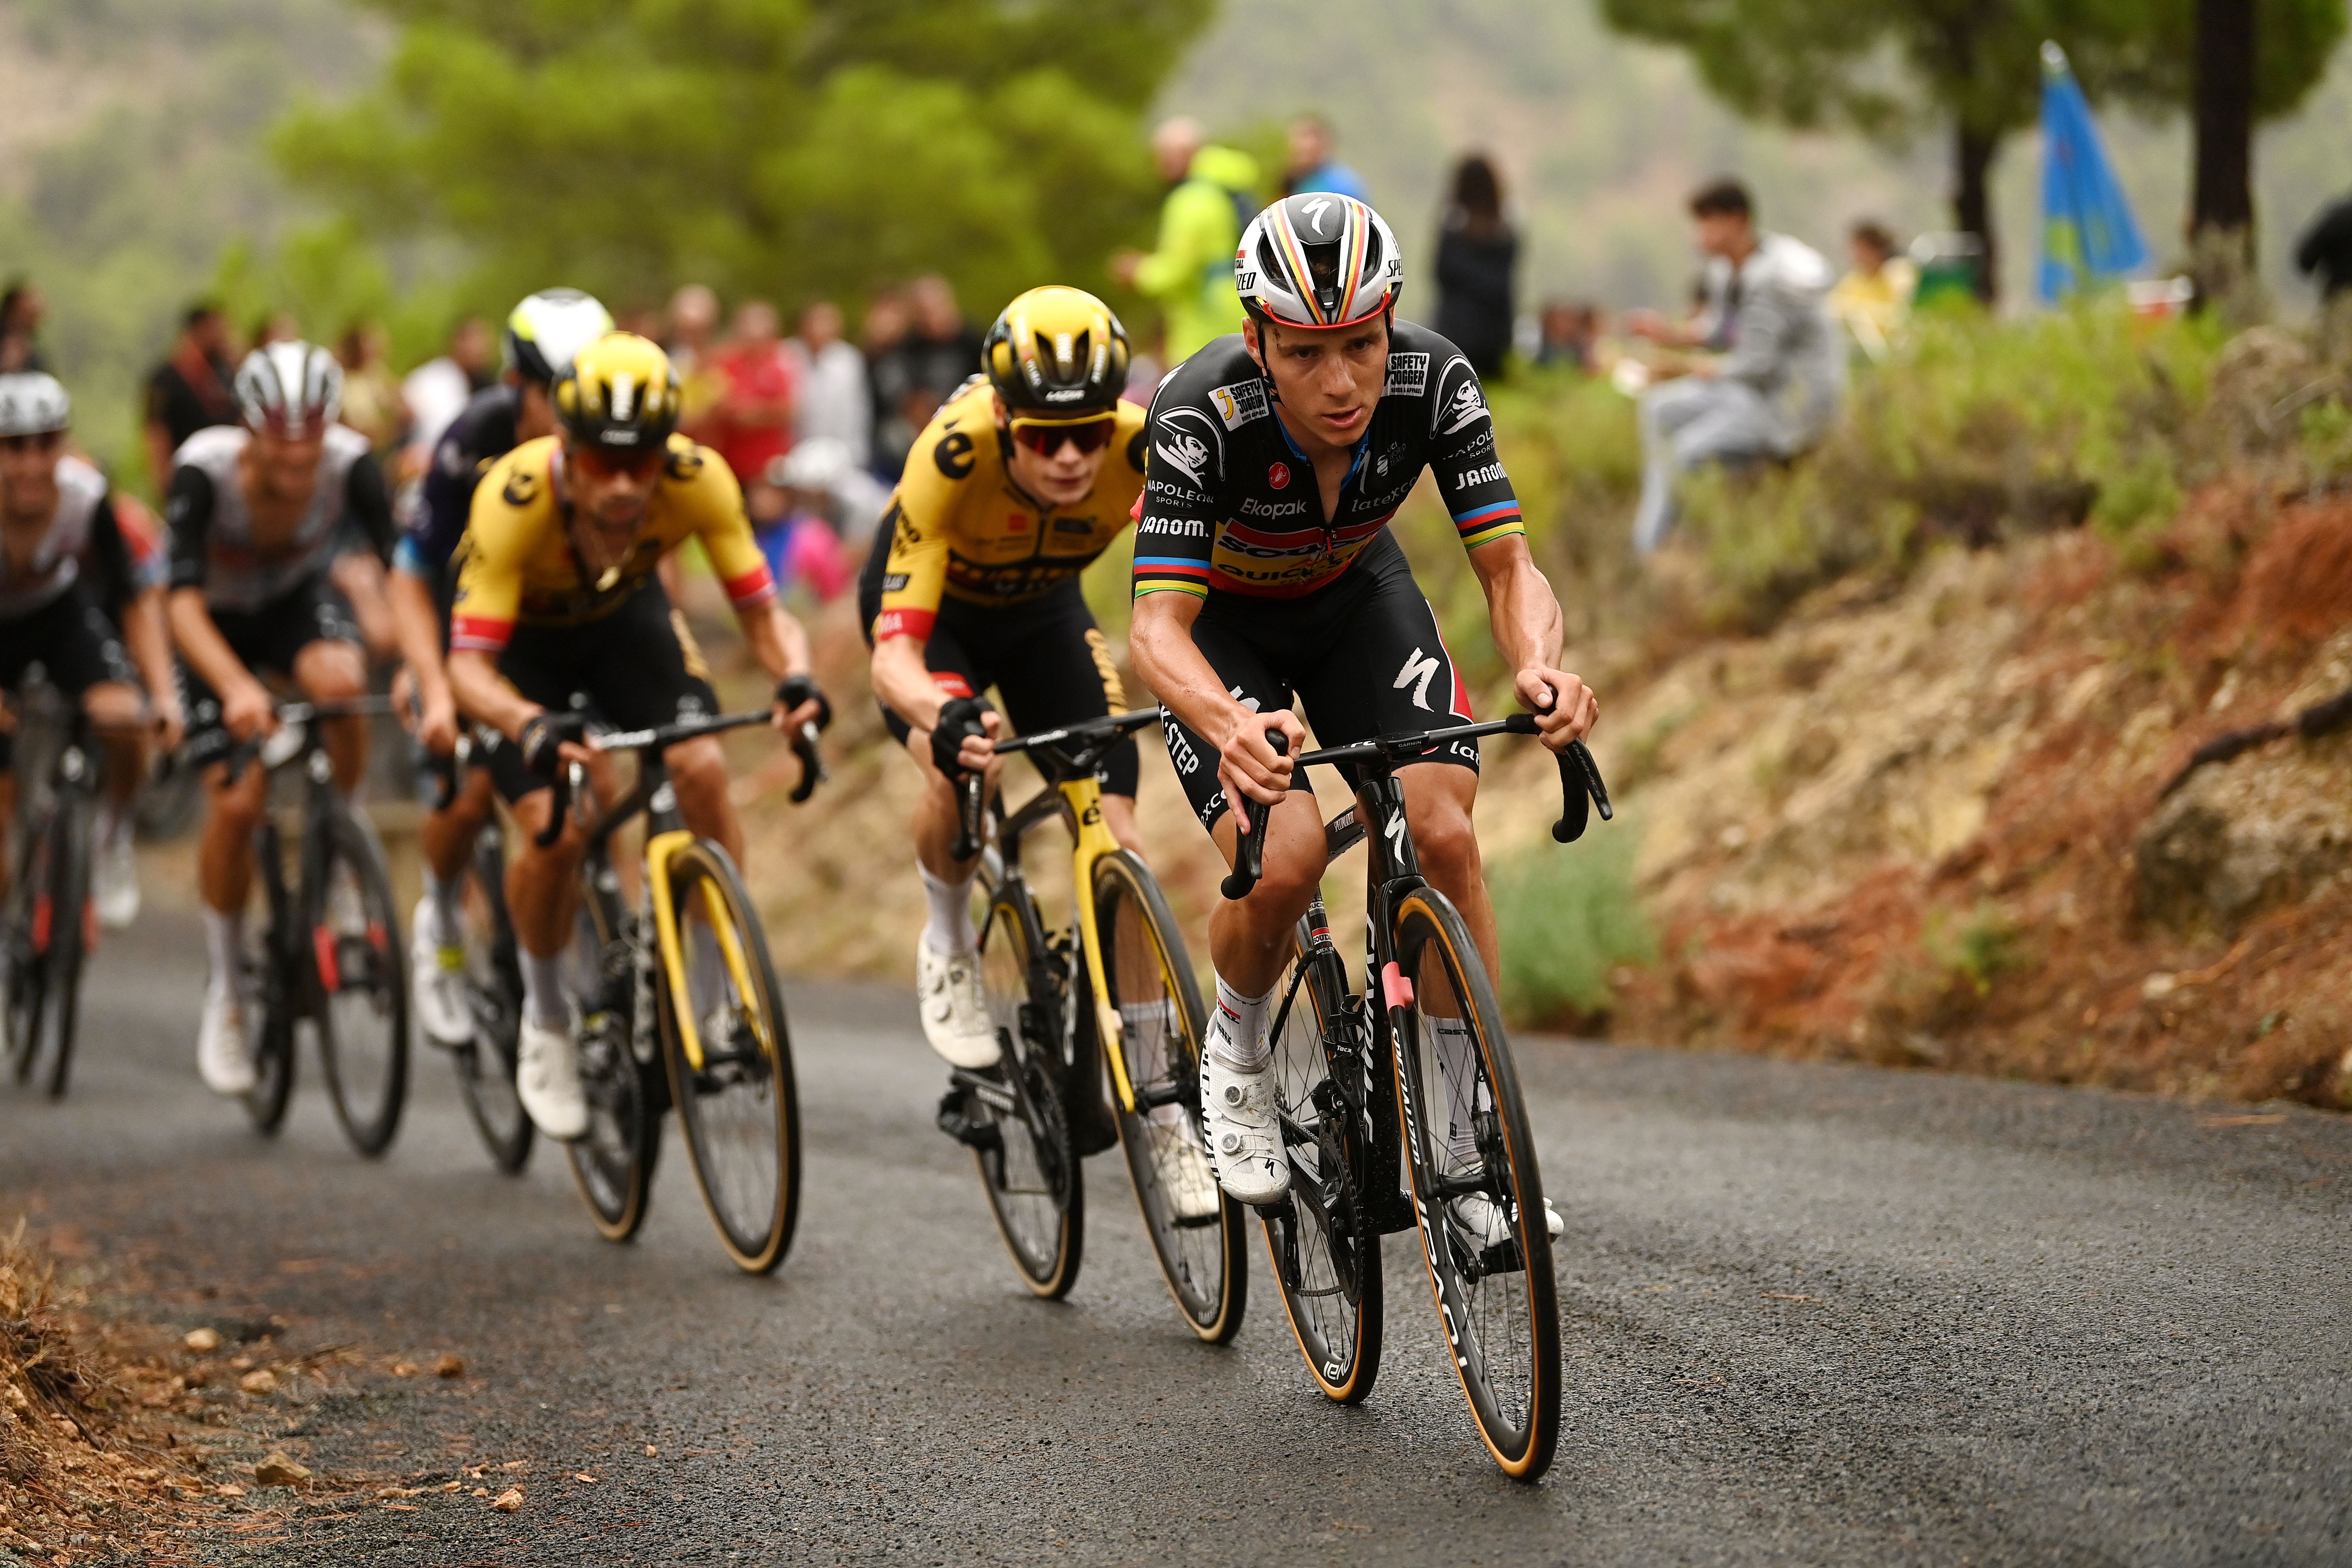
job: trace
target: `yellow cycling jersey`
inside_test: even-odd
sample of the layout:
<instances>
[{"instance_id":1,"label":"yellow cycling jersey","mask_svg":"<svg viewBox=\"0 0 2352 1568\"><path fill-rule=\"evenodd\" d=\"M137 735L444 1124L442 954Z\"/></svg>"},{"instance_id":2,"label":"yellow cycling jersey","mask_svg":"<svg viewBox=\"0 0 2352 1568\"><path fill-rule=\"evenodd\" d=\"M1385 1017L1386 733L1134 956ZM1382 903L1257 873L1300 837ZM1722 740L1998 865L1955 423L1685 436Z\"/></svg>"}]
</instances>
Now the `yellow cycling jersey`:
<instances>
[{"instance_id":1,"label":"yellow cycling jersey","mask_svg":"<svg viewBox=\"0 0 2352 1568\"><path fill-rule=\"evenodd\" d=\"M1129 525L1143 480L1145 410L1129 403L1117 405L1117 430L1092 489L1083 501L1066 507L1045 507L1013 485L1008 470L1010 437L996 426L994 391L977 377L939 410L912 449L882 522L891 532L881 605L872 629L876 641L898 635L928 641L943 595L984 605L1009 605L1037 596L1082 573Z\"/></svg>"},{"instance_id":2,"label":"yellow cycling jersey","mask_svg":"<svg viewBox=\"0 0 2352 1568\"><path fill-rule=\"evenodd\" d=\"M632 553L590 582L568 532L571 506L564 495L561 437L541 437L517 447L489 468L475 489L467 531L458 549L459 566L451 618L450 647L496 653L505 648L516 626L576 626L593 621L619 607L653 575L659 559L691 538L699 539L738 613L773 598L776 587L746 517L740 485L716 453L673 435L662 477L651 494Z\"/></svg>"}]
</instances>

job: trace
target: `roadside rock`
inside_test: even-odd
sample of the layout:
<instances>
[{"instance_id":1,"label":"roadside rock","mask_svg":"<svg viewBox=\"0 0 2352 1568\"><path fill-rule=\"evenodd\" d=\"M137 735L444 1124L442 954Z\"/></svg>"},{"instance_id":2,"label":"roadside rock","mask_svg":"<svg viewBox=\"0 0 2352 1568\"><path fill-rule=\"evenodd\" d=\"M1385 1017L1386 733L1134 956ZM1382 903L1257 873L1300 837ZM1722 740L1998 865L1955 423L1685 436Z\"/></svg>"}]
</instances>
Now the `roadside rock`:
<instances>
[{"instance_id":1,"label":"roadside rock","mask_svg":"<svg viewBox=\"0 0 2352 1568\"><path fill-rule=\"evenodd\" d=\"M2315 742L2287 739L2222 765L2202 768L2160 806L2137 837L2134 852L2135 894L2140 917L2182 931L2208 926L2231 934L2263 910L2306 897L2352 865L2352 737L2332 737Z\"/></svg>"}]
</instances>

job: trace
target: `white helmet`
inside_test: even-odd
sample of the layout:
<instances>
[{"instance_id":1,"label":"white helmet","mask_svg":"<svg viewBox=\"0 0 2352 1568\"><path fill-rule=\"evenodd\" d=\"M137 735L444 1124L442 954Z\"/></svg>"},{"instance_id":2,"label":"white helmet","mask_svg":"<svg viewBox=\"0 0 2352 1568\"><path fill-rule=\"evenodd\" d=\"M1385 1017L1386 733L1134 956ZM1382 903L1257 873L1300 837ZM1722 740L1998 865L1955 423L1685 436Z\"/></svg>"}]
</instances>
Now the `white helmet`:
<instances>
[{"instance_id":1,"label":"white helmet","mask_svg":"<svg viewBox=\"0 0 2352 1568\"><path fill-rule=\"evenodd\" d=\"M1295 328L1330 330L1357 325L1391 308L1402 287L1402 258L1392 231L1366 204L1350 197L1325 193L1302 193L1280 200L1260 212L1242 236L1236 257L1236 285L1242 302L1253 317Z\"/></svg>"},{"instance_id":2,"label":"white helmet","mask_svg":"<svg viewBox=\"0 0 2352 1568\"><path fill-rule=\"evenodd\" d=\"M579 349L614 331L614 322L606 308L586 293L568 287L539 290L518 303L507 320L503 338L505 367L528 381L550 386L568 370Z\"/></svg>"},{"instance_id":3,"label":"white helmet","mask_svg":"<svg viewBox=\"0 0 2352 1568\"><path fill-rule=\"evenodd\" d=\"M234 390L247 426L256 430L296 437L318 433L337 420L343 386L342 368L326 349L299 340L284 340L254 350L245 358L235 377Z\"/></svg>"},{"instance_id":4,"label":"white helmet","mask_svg":"<svg viewBox=\"0 0 2352 1568\"><path fill-rule=\"evenodd\" d=\"M63 385L53 376L44 373L29 372L0 375L0 438L66 430L69 424L70 400Z\"/></svg>"}]
</instances>

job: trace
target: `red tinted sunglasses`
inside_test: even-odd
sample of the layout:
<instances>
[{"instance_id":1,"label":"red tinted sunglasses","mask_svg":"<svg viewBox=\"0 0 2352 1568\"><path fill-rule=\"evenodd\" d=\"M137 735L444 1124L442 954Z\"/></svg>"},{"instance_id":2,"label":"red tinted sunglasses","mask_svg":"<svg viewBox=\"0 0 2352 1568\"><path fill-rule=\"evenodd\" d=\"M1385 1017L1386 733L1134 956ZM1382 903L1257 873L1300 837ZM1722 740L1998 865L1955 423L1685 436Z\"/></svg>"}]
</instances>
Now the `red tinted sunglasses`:
<instances>
[{"instance_id":1,"label":"red tinted sunglasses","mask_svg":"<svg viewBox=\"0 0 2352 1568\"><path fill-rule=\"evenodd\" d=\"M1117 431L1117 416L1111 415L1084 421L1058 423L1014 419L1010 426L1014 440L1041 456L1051 457L1057 453L1065 441L1075 443L1081 454L1091 454L1108 446Z\"/></svg>"},{"instance_id":2,"label":"red tinted sunglasses","mask_svg":"<svg viewBox=\"0 0 2352 1568\"><path fill-rule=\"evenodd\" d=\"M644 479L665 460L666 453L662 447L626 451L614 451L581 444L569 448L569 455L585 475L596 479L608 479L625 476L634 479Z\"/></svg>"}]
</instances>

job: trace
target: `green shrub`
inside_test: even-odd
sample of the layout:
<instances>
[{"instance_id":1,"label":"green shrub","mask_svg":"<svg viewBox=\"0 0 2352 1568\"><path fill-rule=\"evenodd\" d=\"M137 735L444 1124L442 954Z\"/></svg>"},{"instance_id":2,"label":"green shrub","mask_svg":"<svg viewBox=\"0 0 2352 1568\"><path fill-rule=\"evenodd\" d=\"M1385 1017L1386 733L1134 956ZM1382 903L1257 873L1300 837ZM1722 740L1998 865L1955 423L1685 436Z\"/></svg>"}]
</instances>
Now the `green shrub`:
<instances>
[{"instance_id":1,"label":"green shrub","mask_svg":"<svg viewBox=\"0 0 2352 1568\"><path fill-rule=\"evenodd\" d=\"M1638 899L1633 879L1638 837L1622 819L1615 824L1594 824L1585 839L1564 847L1544 841L1526 853L1489 866L1489 889L1496 915L1502 950L1502 1003L1507 1015L1521 1022L1576 1024L1606 1013L1612 1000L1611 972L1622 965L1648 965L1658 958L1657 938Z\"/></svg>"}]
</instances>

